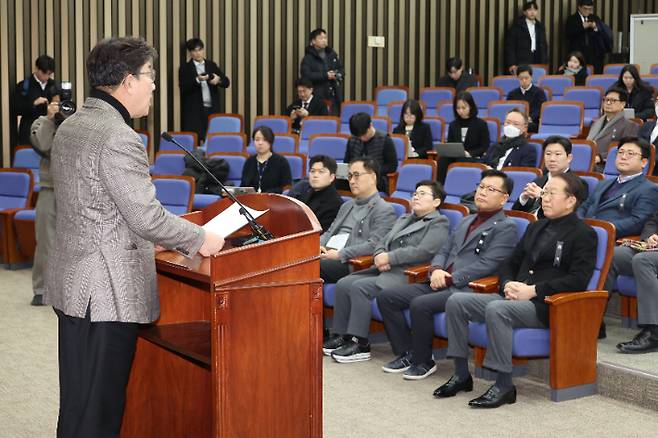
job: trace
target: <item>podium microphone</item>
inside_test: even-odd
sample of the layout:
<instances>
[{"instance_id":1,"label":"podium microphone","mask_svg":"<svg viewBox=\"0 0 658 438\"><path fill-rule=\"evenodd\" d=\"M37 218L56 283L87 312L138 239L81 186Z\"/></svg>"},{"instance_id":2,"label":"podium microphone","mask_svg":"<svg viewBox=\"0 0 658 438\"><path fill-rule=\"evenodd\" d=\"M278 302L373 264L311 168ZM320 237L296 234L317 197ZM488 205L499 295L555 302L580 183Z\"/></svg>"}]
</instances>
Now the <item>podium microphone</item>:
<instances>
[{"instance_id":1,"label":"podium microphone","mask_svg":"<svg viewBox=\"0 0 658 438\"><path fill-rule=\"evenodd\" d=\"M232 201L239 205L239 213L244 216L251 228L255 239L250 239L243 244L255 243L258 240L266 241L274 238L274 236L260 224L256 220L246 208L206 166L195 156L183 146L167 132L162 132L161 137L177 146L193 159L206 173L213 181L217 183Z\"/></svg>"}]
</instances>

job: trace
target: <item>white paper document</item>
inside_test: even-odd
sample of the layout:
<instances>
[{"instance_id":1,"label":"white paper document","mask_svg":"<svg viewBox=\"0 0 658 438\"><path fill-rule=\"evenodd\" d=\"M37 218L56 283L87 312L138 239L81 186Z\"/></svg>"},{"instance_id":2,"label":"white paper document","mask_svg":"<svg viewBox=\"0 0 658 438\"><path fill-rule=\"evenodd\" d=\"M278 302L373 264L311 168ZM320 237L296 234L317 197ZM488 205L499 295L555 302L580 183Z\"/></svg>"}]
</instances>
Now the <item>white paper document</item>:
<instances>
[{"instance_id":1,"label":"white paper document","mask_svg":"<svg viewBox=\"0 0 658 438\"><path fill-rule=\"evenodd\" d=\"M345 245L346 244L349 237L349 233L341 233L343 234L338 234L331 237L325 246L329 249L341 250Z\"/></svg>"},{"instance_id":2,"label":"white paper document","mask_svg":"<svg viewBox=\"0 0 658 438\"><path fill-rule=\"evenodd\" d=\"M203 226L204 230L218 234L225 238L248 223L245 217L239 213L240 206L236 203L233 203L230 207L226 209ZM260 211L245 207L254 218L258 218L270 210Z\"/></svg>"}]
</instances>

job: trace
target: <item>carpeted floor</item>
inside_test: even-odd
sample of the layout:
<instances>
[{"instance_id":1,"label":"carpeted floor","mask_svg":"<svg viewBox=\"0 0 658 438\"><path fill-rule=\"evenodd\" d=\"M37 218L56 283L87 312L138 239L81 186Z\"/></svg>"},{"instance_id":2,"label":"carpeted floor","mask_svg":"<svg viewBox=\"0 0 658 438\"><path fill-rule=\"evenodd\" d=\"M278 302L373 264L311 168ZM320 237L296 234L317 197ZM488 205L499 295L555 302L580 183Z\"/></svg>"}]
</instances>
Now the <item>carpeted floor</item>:
<instances>
[{"instance_id":1,"label":"carpeted floor","mask_svg":"<svg viewBox=\"0 0 658 438\"><path fill-rule=\"evenodd\" d=\"M518 399L516 404L488 411L470 409L466 402L485 391L490 383L476 380L474 392L446 400L434 400L431 395L432 391L450 377L451 363L443 361L436 375L422 381L406 382L398 375L384 374L380 366L392 357L387 344L376 344L373 349L373 360L355 364L338 364L324 357L324 437L471 437L475 436L498 437L658 437L658 412L638 408L600 396L596 396L556 404L549 400L546 387L525 379L517 379ZM54 437L58 405L56 319L51 308L28 306L31 298L30 270L8 271L0 269L0 438Z\"/></svg>"}]
</instances>

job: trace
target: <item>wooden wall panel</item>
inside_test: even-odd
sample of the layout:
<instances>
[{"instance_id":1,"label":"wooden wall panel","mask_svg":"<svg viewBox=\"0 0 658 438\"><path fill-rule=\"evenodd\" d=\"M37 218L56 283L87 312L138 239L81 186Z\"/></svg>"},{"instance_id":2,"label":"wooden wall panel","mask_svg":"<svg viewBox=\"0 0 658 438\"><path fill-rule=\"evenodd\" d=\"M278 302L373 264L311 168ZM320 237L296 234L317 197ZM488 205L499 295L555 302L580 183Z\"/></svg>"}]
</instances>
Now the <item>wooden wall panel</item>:
<instances>
[{"instance_id":1,"label":"wooden wall panel","mask_svg":"<svg viewBox=\"0 0 658 438\"><path fill-rule=\"evenodd\" d=\"M159 51L157 87L150 117L135 122L135 127L148 129L153 135L161 130L180 130L180 98L178 88L178 66L188 58L182 43L188 38L199 35L205 42L207 56L219 64L231 79L231 87L222 93L221 110L242 113L249 128L256 114L279 114L295 94L293 82L297 76L309 32L318 26L328 30L330 45L337 50L346 67L345 99L372 99L375 86L407 84L413 97L421 87L433 85L444 70L447 58L456 54L483 77L485 83L502 70L502 45L506 27L519 12L523 0L164 0L2 0L0 4L0 133L2 166L9 166L16 135L16 119L13 109L15 84L30 74L36 57L43 52L55 57L57 67L56 80L71 80L79 104L88 93L84 64L85 57L98 41L109 36L142 35ZM631 13L658 13L658 0L596 0L596 11L616 34L621 31L623 46L628 46L629 17ZM576 0L540 1L540 19L546 24L550 47L550 61L553 68L565 57L563 23L576 9ZM367 35L381 35L387 39L384 49L367 47Z\"/></svg>"}]
</instances>

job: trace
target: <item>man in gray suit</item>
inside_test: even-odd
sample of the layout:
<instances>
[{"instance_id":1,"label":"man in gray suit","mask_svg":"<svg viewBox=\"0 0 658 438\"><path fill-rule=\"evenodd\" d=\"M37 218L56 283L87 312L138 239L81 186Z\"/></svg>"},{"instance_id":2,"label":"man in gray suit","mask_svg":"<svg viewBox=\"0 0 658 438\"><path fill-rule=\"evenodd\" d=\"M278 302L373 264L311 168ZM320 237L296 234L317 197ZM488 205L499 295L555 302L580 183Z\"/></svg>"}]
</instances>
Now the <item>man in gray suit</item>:
<instances>
[{"instance_id":1,"label":"man in gray suit","mask_svg":"<svg viewBox=\"0 0 658 438\"><path fill-rule=\"evenodd\" d=\"M373 253L375 266L344 277L336 284L333 327L334 336L328 339L323 346L323 351L338 362L343 363L370 360L370 347L368 337L371 314L371 301L384 289L404 285L406 281L404 270L416 264L428 262L448 238L448 219L436 210L446 197L445 192L439 183L434 181L420 181L411 200L412 213L401 216L395 223L392 229L377 245Z\"/></svg>"},{"instance_id":2,"label":"man in gray suit","mask_svg":"<svg viewBox=\"0 0 658 438\"><path fill-rule=\"evenodd\" d=\"M513 188L513 181L503 172L496 170L484 170L475 195L476 213L463 219L452 234L448 243L442 246L431 263L429 283L410 284L384 290L377 299L378 304L392 348L397 357L382 368L387 373L404 373L403 378L411 380L422 379L434 373L437 368L432 356L432 340L434 333L434 313L444 312L447 299L455 292L469 292L468 283L476 279L493 274L502 262L511 254L518 239L516 225L502 210ZM410 309L412 326L409 331L403 311Z\"/></svg>"},{"instance_id":3,"label":"man in gray suit","mask_svg":"<svg viewBox=\"0 0 658 438\"><path fill-rule=\"evenodd\" d=\"M131 119L147 116L155 84L153 62L156 53L144 40L135 38L115 38L102 41L89 54L86 65L91 92L83 107L60 126L54 140L51 156L51 166L57 209L56 238L46 275L45 303L52 305L58 317L59 339L60 407L57 435L61 437L98 437L119 436L125 401L125 392L136 344L138 323L150 323L159 317L159 309L154 258L154 243L190 257L199 252L205 257L220 250L224 243L222 238L170 213L156 200L148 169L148 159L139 137L129 125Z\"/></svg>"},{"instance_id":4,"label":"man in gray suit","mask_svg":"<svg viewBox=\"0 0 658 438\"><path fill-rule=\"evenodd\" d=\"M602 102L602 107L604 114L591 125L587 139L595 141L598 153L596 159L596 165L602 164L606 160L609 147L612 142L627 136L636 136L640 128L636 124L626 119L623 110L628 100L628 95L627 91L619 87L613 86L606 91L605 97Z\"/></svg>"}]
</instances>

